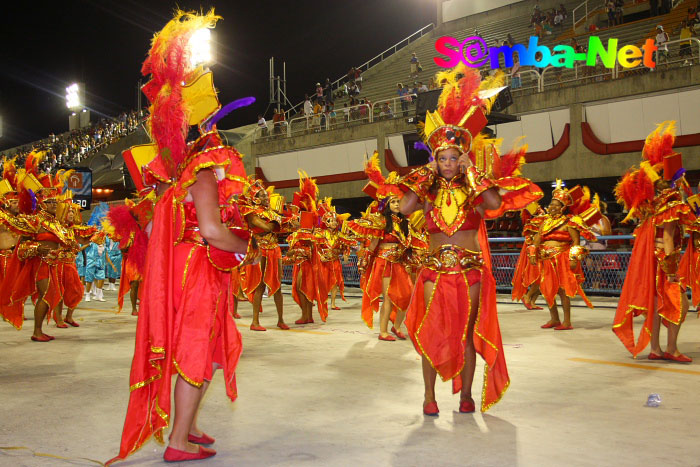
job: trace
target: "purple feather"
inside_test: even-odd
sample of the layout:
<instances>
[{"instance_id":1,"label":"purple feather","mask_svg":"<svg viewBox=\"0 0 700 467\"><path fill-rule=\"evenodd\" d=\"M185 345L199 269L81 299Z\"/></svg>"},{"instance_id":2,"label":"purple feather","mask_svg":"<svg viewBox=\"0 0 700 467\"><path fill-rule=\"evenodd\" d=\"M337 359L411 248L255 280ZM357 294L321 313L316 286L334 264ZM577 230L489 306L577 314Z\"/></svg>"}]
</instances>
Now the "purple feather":
<instances>
[{"instance_id":1,"label":"purple feather","mask_svg":"<svg viewBox=\"0 0 700 467\"><path fill-rule=\"evenodd\" d=\"M29 193L32 204L32 208L31 212L35 212L37 207L37 198L35 194L31 189L27 189L28 193Z\"/></svg>"},{"instance_id":2,"label":"purple feather","mask_svg":"<svg viewBox=\"0 0 700 467\"><path fill-rule=\"evenodd\" d=\"M209 121L206 126L206 131L210 131L213 126L221 119L236 109L250 105L256 101L255 97L247 97L238 99L226 105L219 110Z\"/></svg>"},{"instance_id":3,"label":"purple feather","mask_svg":"<svg viewBox=\"0 0 700 467\"><path fill-rule=\"evenodd\" d=\"M378 210L379 212L383 212L388 204L389 198L388 196L387 198L385 198L378 203Z\"/></svg>"},{"instance_id":4,"label":"purple feather","mask_svg":"<svg viewBox=\"0 0 700 467\"><path fill-rule=\"evenodd\" d=\"M428 152L431 156L432 158L432 153L430 149L426 144L421 141L419 141L414 143L414 149L417 150L424 150Z\"/></svg>"}]
</instances>

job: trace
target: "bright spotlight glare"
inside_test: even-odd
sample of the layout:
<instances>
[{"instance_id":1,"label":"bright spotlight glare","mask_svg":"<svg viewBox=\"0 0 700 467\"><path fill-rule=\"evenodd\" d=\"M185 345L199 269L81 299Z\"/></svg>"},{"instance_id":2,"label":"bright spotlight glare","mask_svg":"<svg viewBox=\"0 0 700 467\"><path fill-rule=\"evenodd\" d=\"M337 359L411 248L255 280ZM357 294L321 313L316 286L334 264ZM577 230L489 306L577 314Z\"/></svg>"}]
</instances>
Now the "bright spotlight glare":
<instances>
[{"instance_id":1,"label":"bright spotlight glare","mask_svg":"<svg viewBox=\"0 0 700 467\"><path fill-rule=\"evenodd\" d=\"M191 54L191 66L194 68L201 64L207 63L212 61L211 42L211 32L209 28L203 28L194 32L189 42Z\"/></svg>"},{"instance_id":2,"label":"bright spotlight glare","mask_svg":"<svg viewBox=\"0 0 700 467\"><path fill-rule=\"evenodd\" d=\"M68 109L73 109L81 107L79 92L79 87L77 83L74 83L66 88L66 104Z\"/></svg>"}]
</instances>

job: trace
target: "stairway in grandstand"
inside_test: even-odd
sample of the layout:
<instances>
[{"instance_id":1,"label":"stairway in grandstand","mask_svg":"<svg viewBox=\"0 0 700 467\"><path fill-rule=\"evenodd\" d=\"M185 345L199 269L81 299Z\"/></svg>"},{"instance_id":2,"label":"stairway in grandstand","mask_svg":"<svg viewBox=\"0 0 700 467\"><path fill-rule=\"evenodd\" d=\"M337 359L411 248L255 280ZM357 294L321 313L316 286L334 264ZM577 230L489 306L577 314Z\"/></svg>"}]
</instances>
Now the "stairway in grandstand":
<instances>
[{"instance_id":1,"label":"stairway in grandstand","mask_svg":"<svg viewBox=\"0 0 700 467\"><path fill-rule=\"evenodd\" d=\"M414 81L426 83L441 69L432 61L435 54L434 43L438 36L434 31L404 48L382 62L363 73L363 87L358 99L370 99L375 105L397 96L397 82L412 87ZM593 33L573 34L572 10L582 2L578 0L573 2L563 2L569 14L565 22L563 30L555 29L554 33L543 38L539 43L550 46L557 44L569 44L571 37L575 37L580 44L587 46L589 35L598 35L605 46L608 38L619 38L618 47L628 44L641 46L647 38L654 38L656 25L661 24L668 33L671 40L678 39L678 34L673 32L685 17L688 7L695 6L696 0L685 0L679 3L671 13L651 18L642 19L610 28L606 28L607 17L602 9L598 14L590 14L586 24L595 24L602 29ZM490 47L502 42L510 32L516 43L527 44L534 31L530 24L530 16L521 16L477 26L478 31ZM583 84L582 80L574 83L576 77L581 78L583 70L562 69L558 77L552 69L545 74L545 90L557 88L567 84ZM409 62L412 52L416 53L424 69L415 80L409 77ZM536 74L524 72L522 76L523 92L534 92ZM473 35L474 27L449 33L453 37L460 40ZM671 60L678 60L678 44L669 45ZM344 98L335 100L335 108L337 112L350 99ZM586 70L590 75L603 74L607 71L601 68L596 70ZM589 81L609 79L609 75L590 79Z\"/></svg>"}]
</instances>

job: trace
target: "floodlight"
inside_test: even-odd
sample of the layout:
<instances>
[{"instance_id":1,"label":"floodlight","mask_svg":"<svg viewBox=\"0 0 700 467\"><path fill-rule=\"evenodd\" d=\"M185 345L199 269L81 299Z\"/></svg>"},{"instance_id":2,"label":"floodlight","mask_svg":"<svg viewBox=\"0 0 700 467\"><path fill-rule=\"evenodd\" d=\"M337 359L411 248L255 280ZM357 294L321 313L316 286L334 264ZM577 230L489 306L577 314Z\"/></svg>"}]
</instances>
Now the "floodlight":
<instances>
[{"instance_id":1,"label":"floodlight","mask_svg":"<svg viewBox=\"0 0 700 467\"><path fill-rule=\"evenodd\" d=\"M80 100L80 89L78 83L74 83L66 88L66 102L67 108L72 109L81 108L82 104Z\"/></svg>"},{"instance_id":2,"label":"floodlight","mask_svg":"<svg viewBox=\"0 0 700 467\"><path fill-rule=\"evenodd\" d=\"M211 40L211 32L209 28L203 28L194 32L189 41L191 66L195 68L199 65L210 62L212 61Z\"/></svg>"}]
</instances>

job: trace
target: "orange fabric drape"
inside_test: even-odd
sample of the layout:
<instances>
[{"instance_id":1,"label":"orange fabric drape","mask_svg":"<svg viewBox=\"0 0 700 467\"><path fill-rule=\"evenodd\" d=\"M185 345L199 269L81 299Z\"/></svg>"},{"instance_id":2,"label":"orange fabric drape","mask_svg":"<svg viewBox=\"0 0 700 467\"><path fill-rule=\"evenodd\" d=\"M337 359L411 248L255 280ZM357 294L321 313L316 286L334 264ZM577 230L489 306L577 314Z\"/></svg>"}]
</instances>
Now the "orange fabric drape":
<instances>
[{"instance_id":1,"label":"orange fabric drape","mask_svg":"<svg viewBox=\"0 0 700 467\"><path fill-rule=\"evenodd\" d=\"M521 300L526 294L530 286L539 280L540 276L540 271L539 264L531 265L527 253L527 247L529 246L527 242L525 242L521 250L519 258L516 264L512 281L512 300L517 301Z\"/></svg>"},{"instance_id":2,"label":"orange fabric drape","mask_svg":"<svg viewBox=\"0 0 700 467\"><path fill-rule=\"evenodd\" d=\"M425 268L419 272L406 319L406 327L418 353L427 357L443 381L452 380L454 394L462 389L460 374L464 366L464 354L466 343L466 334L470 310L468 273L463 271L455 273L434 272ZM481 410L486 411L501 399L510 383L502 342L496 304L496 283L492 274L490 254L485 226L483 220L479 229L479 240L484 261L481 273L480 303L473 336L475 348L485 361L485 375L482 395ZM427 306L424 300L424 280L434 281L433 298Z\"/></svg>"},{"instance_id":3,"label":"orange fabric drape","mask_svg":"<svg viewBox=\"0 0 700 467\"><path fill-rule=\"evenodd\" d=\"M375 312L379 311L379 300L381 299L383 290L383 278L390 278L388 292L388 296L392 304L392 317L397 310L406 311L409 307L413 285L410 275L405 266L401 263L388 261L387 259L380 257L375 257L370 268L365 272L366 279L363 286L363 295L361 311L362 318L369 328L373 328L373 316Z\"/></svg>"},{"instance_id":4,"label":"orange fabric drape","mask_svg":"<svg viewBox=\"0 0 700 467\"><path fill-rule=\"evenodd\" d=\"M553 306L559 289L563 289L568 297L581 296L588 307L593 308L592 304L587 297L581 287L584 280L581 262L581 260L573 271L570 267L569 249L567 248L552 257L539 259L540 283L540 290L542 295L546 300L549 306Z\"/></svg>"}]
</instances>

